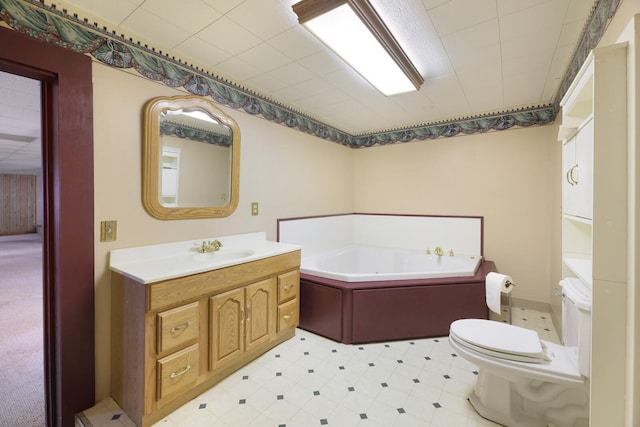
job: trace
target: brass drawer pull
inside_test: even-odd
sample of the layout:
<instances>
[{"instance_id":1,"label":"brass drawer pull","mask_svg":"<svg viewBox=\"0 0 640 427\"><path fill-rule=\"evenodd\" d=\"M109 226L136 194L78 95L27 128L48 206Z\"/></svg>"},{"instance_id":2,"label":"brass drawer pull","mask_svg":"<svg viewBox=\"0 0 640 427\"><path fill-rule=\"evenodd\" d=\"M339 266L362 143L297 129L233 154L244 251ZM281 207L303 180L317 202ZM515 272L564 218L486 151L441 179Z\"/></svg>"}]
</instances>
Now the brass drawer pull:
<instances>
[{"instance_id":1,"label":"brass drawer pull","mask_svg":"<svg viewBox=\"0 0 640 427\"><path fill-rule=\"evenodd\" d=\"M183 331L191 325L191 322L189 321L183 324L173 327L170 329L170 333L174 333Z\"/></svg>"},{"instance_id":2,"label":"brass drawer pull","mask_svg":"<svg viewBox=\"0 0 640 427\"><path fill-rule=\"evenodd\" d=\"M288 284L290 285L285 285L284 287L284 291L287 292L291 291L294 285L292 284Z\"/></svg>"},{"instance_id":3,"label":"brass drawer pull","mask_svg":"<svg viewBox=\"0 0 640 427\"><path fill-rule=\"evenodd\" d=\"M286 314L288 315L284 315L283 318L286 321L290 320L292 316L291 314Z\"/></svg>"},{"instance_id":4,"label":"brass drawer pull","mask_svg":"<svg viewBox=\"0 0 640 427\"><path fill-rule=\"evenodd\" d=\"M172 372L170 376L171 379L173 379L182 375L189 371L191 369L191 365L188 365L181 370L176 372Z\"/></svg>"}]
</instances>

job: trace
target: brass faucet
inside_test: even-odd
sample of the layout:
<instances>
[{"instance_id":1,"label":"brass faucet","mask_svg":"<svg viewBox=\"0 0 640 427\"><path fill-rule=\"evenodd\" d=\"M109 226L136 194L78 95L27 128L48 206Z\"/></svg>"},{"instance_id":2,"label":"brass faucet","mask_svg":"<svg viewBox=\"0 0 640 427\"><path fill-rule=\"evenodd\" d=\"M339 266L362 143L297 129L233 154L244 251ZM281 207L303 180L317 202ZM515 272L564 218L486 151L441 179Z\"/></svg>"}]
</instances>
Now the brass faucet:
<instances>
[{"instance_id":1,"label":"brass faucet","mask_svg":"<svg viewBox=\"0 0 640 427\"><path fill-rule=\"evenodd\" d=\"M442 248L438 246L437 246L434 251L435 255L439 256L443 256L444 254L444 252Z\"/></svg>"},{"instance_id":2,"label":"brass faucet","mask_svg":"<svg viewBox=\"0 0 640 427\"><path fill-rule=\"evenodd\" d=\"M201 249L200 247L199 252L204 253L208 253L217 251L223 246L221 242L217 240L212 240L214 241L203 241L202 244Z\"/></svg>"}]
</instances>

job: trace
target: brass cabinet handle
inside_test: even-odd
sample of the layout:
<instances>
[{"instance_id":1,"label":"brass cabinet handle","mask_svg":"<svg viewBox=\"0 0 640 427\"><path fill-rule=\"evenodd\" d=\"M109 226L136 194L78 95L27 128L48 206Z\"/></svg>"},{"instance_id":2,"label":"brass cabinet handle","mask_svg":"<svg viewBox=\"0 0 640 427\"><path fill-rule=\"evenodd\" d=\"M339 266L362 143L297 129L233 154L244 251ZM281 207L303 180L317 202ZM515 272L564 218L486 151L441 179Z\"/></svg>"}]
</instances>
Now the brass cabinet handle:
<instances>
[{"instance_id":1,"label":"brass cabinet handle","mask_svg":"<svg viewBox=\"0 0 640 427\"><path fill-rule=\"evenodd\" d=\"M288 315L284 315L283 318L283 319L287 321L291 319L292 315L290 314L286 314Z\"/></svg>"},{"instance_id":2,"label":"brass cabinet handle","mask_svg":"<svg viewBox=\"0 0 640 427\"><path fill-rule=\"evenodd\" d=\"M569 169L568 169L565 176L566 180L569 184L573 186L574 185L571 180L570 177L571 168Z\"/></svg>"},{"instance_id":3,"label":"brass cabinet handle","mask_svg":"<svg viewBox=\"0 0 640 427\"><path fill-rule=\"evenodd\" d=\"M191 322L189 321L177 326L175 326L170 329L170 333L174 333L182 331L189 327L191 324Z\"/></svg>"},{"instance_id":4,"label":"brass cabinet handle","mask_svg":"<svg viewBox=\"0 0 640 427\"><path fill-rule=\"evenodd\" d=\"M292 284L288 284L290 285L285 285L284 287L284 291L287 292L288 292L292 289L294 285Z\"/></svg>"},{"instance_id":5,"label":"brass cabinet handle","mask_svg":"<svg viewBox=\"0 0 640 427\"><path fill-rule=\"evenodd\" d=\"M576 169L577 167L578 169L578 164L574 165L574 166L567 170L566 177L567 182L572 186L577 185L578 181L575 177L574 173Z\"/></svg>"},{"instance_id":6,"label":"brass cabinet handle","mask_svg":"<svg viewBox=\"0 0 640 427\"><path fill-rule=\"evenodd\" d=\"M575 164L570 170L570 177L575 186L576 185L578 184L578 180L577 180L575 175L574 174L575 170L578 168L578 164Z\"/></svg>"},{"instance_id":7,"label":"brass cabinet handle","mask_svg":"<svg viewBox=\"0 0 640 427\"><path fill-rule=\"evenodd\" d=\"M247 305L246 308L246 318L247 322L249 319L250 321L251 309L250 305Z\"/></svg>"},{"instance_id":8,"label":"brass cabinet handle","mask_svg":"<svg viewBox=\"0 0 640 427\"><path fill-rule=\"evenodd\" d=\"M173 372L170 374L170 378L173 379L180 376L184 374L190 370L192 366L190 365L188 365L179 371Z\"/></svg>"}]
</instances>

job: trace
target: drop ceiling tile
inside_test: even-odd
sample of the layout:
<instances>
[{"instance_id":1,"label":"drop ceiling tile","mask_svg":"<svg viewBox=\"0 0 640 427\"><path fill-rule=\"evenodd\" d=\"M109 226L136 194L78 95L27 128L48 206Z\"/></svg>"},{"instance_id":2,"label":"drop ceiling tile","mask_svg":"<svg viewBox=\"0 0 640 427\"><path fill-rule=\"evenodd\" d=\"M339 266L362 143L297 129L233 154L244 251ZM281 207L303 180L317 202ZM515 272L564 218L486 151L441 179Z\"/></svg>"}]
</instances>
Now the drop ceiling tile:
<instances>
[{"instance_id":1,"label":"drop ceiling tile","mask_svg":"<svg viewBox=\"0 0 640 427\"><path fill-rule=\"evenodd\" d=\"M315 74L325 76L348 67L341 59L325 50L322 50L300 59L298 63L307 69L313 71Z\"/></svg>"},{"instance_id":2,"label":"drop ceiling tile","mask_svg":"<svg viewBox=\"0 0 640 427\"><path fill-rule=\"evenodd\" d=\"M262 43L236 56L237 57L262 72L266 72L271 71L292 63L292 60L275 48L266 43Z\"/></svg>"},{"instance_id":3,"label":"drop ceiling tile","mask_svg":"<svg viewBox=\"0 0 640 427\"><path fill-rule=\"evenodd\" d=\"M497 13L495 0L476 0L472 1L464 0L452 0L437 7L431 9L427 12L439 35L442 36L475 26L485 21L497 18Z\"/></svg>"},{"instance_id":4,"label":"drop ceiling tile","mask_svg":"<svg viewBox=\"0 0 640 427\"><path fill-rule=\"evenodd\" d=\"M500 62L500 34L497 20L493 19L470 28L465 29L448 35L442 39L452 64L457 70L476 66L477 61L484 62L489 54L491 60Z\"/></svg>"},{"instance_id":5,"label":"drop ceiling tile","mask_svg":"<svg viewBox=\"0 0 640 427\"><path fill-rule=\"evenodd\" d=\"M259 38L233 21L226 17L222 17L198 33L198 37L209 42L212 45L233 55L236 55L245 51L262 42Z\"/></svg>"},{"instance_id":6,"label":"drop ceiling tile","mask_svg":"<svg viewBox=\"0 0 640 427\"><path fill-rule=\"evenodd\" d=\"M334 107L350 99L350 96L343 91L337 89L326 82L318 82L319 86L322 90L317 90L313 94L313 88L306 88L311 93L308 97L311 105L315 107L318 106L325 106L329 108L336 108Z\"/></svg>"},{"instance_id":7,"label":"drop ceiling tile","mask_svg":"<svg viewBox=\"0 0 640 427\"><path fill-rule=\"evenodd\" d=\"M291 62L283 66L275 69L269 72L269 74L285 83L291 85L295 85L301 82L309 81L317 76L315 74L299 64L294 62Z\"/></svg>"},{"instance_id":8,"label":"drop ceiling tile","mask_svg":"<svg viewBox=\"0 0 640 427\"><path fill-rule=\"evenodd\" d=\"M466 98L473 112L490 112L504 109L502 80L500 73L496 73L492 67L484 67L475 69L458 75Z\"/></svg>"},{"instance_id":9,"label":"drop ceiling tile","mask_svg":"<svg viewBox=\"0 0 640 427\"><path fill-rule=\"evenodd\" d=\"M207 69L215 67L218 64L230 58L232 55L216 46L211 45L206 41L198 37L192 37L177 45L173 50L180 58L198 58L202 66Z\"/></svg>"},{"instance_id":10,"label":"drop ceiling tile","mask_svg":"<svg viewBox=\"0 0 640 427\"><path fill-rule=\"evenodd\" d=\"M91 14L93 18L99 18L100 23L109 23L118 26L145 1L143 0L112 0L108 1L100 0L63 0L60 4L66 4L71 5L74 9L83 11L83 15Z\"/></svg>"},{"instance_id":11,"label":"drop ceiling tile","mask_svg":"<svg viewBox=\"0 0 640 427\"><path fill-rule=\"evenodd\" d=\"M258 0L247 0L228 12L227 16L234 21L263 40L267 40L297 25L297 19L290 6L293 2L289 0L274 0L270 1Z\"/></svg>"},{"instance_id":12,"label":"drop ceiling tile","mask_svg":"<svg viewBox=\"0 0 640 427\"><path fill-rule=\"evenodd\" d=\"M422 0L425 10L429 10L439 6L451 0Z\"/></svg>"},{"instance_id":13,"label":"drop ceiling tile","mask_svg":"<svg viewBox=\"0 0 640 427\"><path fill-rule=\"evenodd\" d=\"M207 4L211 7L217 10L221 13L225 14L239 5L246 0L201 0Z\"/></svg>"},{"instance_id":14,"label":"drop ceiling tile","mask_svg":"<svg viewBox=\"0 0 640 427\"><path fill-rule=\"evenodd\" d=\"M503 41L507 41L519 38L523 38L522 44L523 48L528 45L523 43L535 43L535 45L543 45L551 48L555 47L560 32L567 7L566 1L561 1L549 1L500 18L500 35Z\"/></svg>"},{"instance_id":15,"label":"drop ceiling tile","mask_svg":"<svg viewBox=\"0 0 640 427\"><path fill-rule=\"evenodd\" d=\"M253 78L262 73L260 70L237 57L232 57L220 63L213 67L212 72L217 75L228 77L237 83Z\"/></svg>"},{"instance_id":16,"label":"drop ceiling tile","mask_svg":"<svg viewBox=\"0 0 640 427\"><path fill-rule=\"evenodd\" d=\"M470 114L471 110L457 76L453 75L436 78L431 84L427 84L423 89L430 102L435 105L437 109L443 117L465 116Z\"/></svg>"},{"instance_id":17,"label":"drop ceiling tile","mask_svg":"<svg viewBox=\"0 0 640 427\"><path fill-rule=\"evenodd\" d=\"M307 57L320 51L323 46L315 37L301 27L300 26L296 26L285 31L268 40L268 44L276 48L294 60L298 60Z\"/></svg>"},{"instance_id":18,"label":"drop ceiling tile","mask_svg":"<svg viewBox=\"0 0 640 427\"><path fill-rule=\"evenodd\" d=\"M577 47L577 43L578 39L584 28L583 21L572 21L564 24L560 33L557 43L557 47L569 47L573 49ZM567 58L568 61L571 58Z\"/></svg>"},{"instance_id":19,"label":"drop ceiling tile","mask_svg":"<svg viewBox=\"0 0 640 427\"><path fill-rule=\"evenodd\" d=\"M183 2L172 0L147 0L142 4L141 8L157 16L183 30L190 33L197 32L222 16L222 14L201 1Z\"/></svg>"},{"instance_id":20,"label":"drop ceiling tile","mask_svg":"<svg viewBox=\"0 0 640 427\"><path fill-rule=\"evenodd\" d=\"M158 50L166 52L186 39L190 36L189 32L180 28L174 24L165 20L154 14L146 10L139 8L124 20L120 27L124 30L128 32L127 36L138 35L150 43L149 47L154 47Z\"/></svg>"},{"instance_id":21,"label":"drop ceiling tile","mask_svg":"<svg viewBox=\"0 0 640 427\"><path fill-rule=\"evenodd\" d=\"M575 0L570 0L565 19L565 22L584 21L589 15L593 7L593 1Z\"/></svg>"},{"instance_id":22,"label":"drop ceiling tile","mask_svg":"<svg viewBox=\"0 0 640 427\"><path fill-rule=\"evenodd\" d=\"M529 54L523 52L519 57L511 58L504 58L502 65L502 74L504 78L513 78L518 79L518 76L523 76L527 75L530 77L522 78L523 83L529 82L528 85L535 85L539 84L541 88L549 71L552 53L542 50L532 50ZM534 81L530 80L532 76L537 76Z\"/></svg>"},{"instance_id":23,"label":"drop ceiling tile","mask_svg":"<svg viewBox=\"0 0 640 427\"><path fill-rule=\"evenodd\" d=\"M541 75L532 70L530 73L522 73L516 76L505 76L503 84L504 92L504 101L505 105L510 105L514 106L521 105L533 105L540 104L542 99L542 92L540 88L544 86L544 75Z\"/></svg>"},{"instance_id":24,"label":"drop ceiling tile","mask_svg":"<svg viewBox=\"0 0 640 427\"><path fill-rule=\"evenodd\" d=\"M549 0L497 0L497 5L498 15L501 17L526 10L539 5L546 2L549 2ZM553 2L558 4L562 3L566 5L569 3L569 0L553 0Z\"/></svg>"},{"instance_id":25,"label":"drop ceiling tile","mask_svg":"<svg viewBox=\"0 0 640 427\"><path fill-rule=\"evenodd\" d=\"M310 97L314 97L314 99L322 103L332 102L333 103L339 102L340 99L345 99L343 92L339 90L334 86L322 78L318 77L313 78L294 85L294 88L302 94L304 98Z\"/></svg>"},{"instance_id":26,"label":"drop ceiling tile","mask_svg":"<svg viewBox=\"0 0 640 427\"><path fill-rule=\"evenodd\" d=\"M258 88L266 94L269 95L273 94L275 92L288 86L286 83L268 73L264 73L266 74L261 74L243 81L248 86L254 88Z\"/></svg>"}]
</instances>

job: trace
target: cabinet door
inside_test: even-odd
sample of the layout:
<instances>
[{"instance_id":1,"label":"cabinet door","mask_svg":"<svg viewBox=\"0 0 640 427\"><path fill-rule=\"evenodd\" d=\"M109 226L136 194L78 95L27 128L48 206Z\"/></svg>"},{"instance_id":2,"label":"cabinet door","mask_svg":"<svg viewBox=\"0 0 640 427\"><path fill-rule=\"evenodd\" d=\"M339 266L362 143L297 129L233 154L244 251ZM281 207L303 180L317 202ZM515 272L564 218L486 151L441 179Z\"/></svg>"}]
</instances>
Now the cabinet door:
<instances>
[{"instance_id":1,"label":"cabinet door","mask_svg":"<svg viewBox=\"0 0 640 427\"><path fill-rule=\"evenodd\" d=\"M576 135L576 155L577 173L574 178L577 182L576 188L576 196L575 200L576 206L575 214L580 217L590 219L593 217L593 139L594 137L593 120L589 120Z\"/></svg>"},{"instance_id":2,"label":"cabinet door","mask_svg":"<svg viewBox=\"0 0 640 427\"><path fill-rule=\"evenodd\" d=\"M577 168L576 161L576 135L564 143L562 150L562 169L563 173L562 196L562 210L564 214L575 215L576 203L576 193L575 188L576 182L574 179L575 169Z\"/></svg>"},{"instance_id":3,"label":"cabinet door","mask_svg":"<svg viewBox=\"0 0 640 427\"><path fill-rule=\"evenodd\" d=\"M245 336L246 350L248 351L255 347L268 343L272 338L274 334L275 312L275 290L274 279L269 279L246 286L246 311Z\"/></svg>"},{"instance_id":4,"label":"cabinet door","mask_svg":"<svg viewBox=\"0 0 640 427\"><path fill-rule=\"evenodd\" d=\"M244 336L245 308L244 289L240 288L214 296L210 298L210 314L209 318L210 338L210 369L214 370L227 363L231 362L241 355L244 351Z\"/></svg>"},{"instance_id":5,"label":"cabinet door","mask_svg":"<svg viewBox=\"0 0 640 427\"><path fill-rule=\"evenodd\" d=\"M587 219L592 219L593 205L593 120L589 119L574 136L563 145L562 157L563 171L563 184L562 189L563 213L569 215Z\"/></svg>"}]
</instances>

